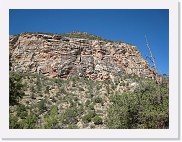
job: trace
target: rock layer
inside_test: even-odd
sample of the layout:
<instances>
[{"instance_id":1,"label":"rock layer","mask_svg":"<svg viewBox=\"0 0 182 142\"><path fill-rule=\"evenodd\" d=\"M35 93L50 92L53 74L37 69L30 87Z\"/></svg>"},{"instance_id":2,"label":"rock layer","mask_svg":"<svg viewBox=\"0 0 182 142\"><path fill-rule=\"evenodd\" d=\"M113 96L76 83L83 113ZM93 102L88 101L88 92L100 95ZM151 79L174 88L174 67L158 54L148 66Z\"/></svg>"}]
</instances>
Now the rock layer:
<instances>
[{"instance_id":1,"label":"rock layer","mask_svg":"<svg viewBox=\"0 0 182 142\"><path fill-rule=\"evenodd\" d=\"M154 79L155 75L148 62L144 60L136 46L131 45L123 42L113 42L101 40L95 40L80 38L67 37L62 35L53 34L23 33L22 34L10 36L9 44L10 48L10 71L29 72L43 74L51 78L57 77L64 78L68 78L74 76L86 77L91 79L104 80L109 78L113 79L114 77L126 74L135 74L135 75Z\"/></svg>"}]
</instances>

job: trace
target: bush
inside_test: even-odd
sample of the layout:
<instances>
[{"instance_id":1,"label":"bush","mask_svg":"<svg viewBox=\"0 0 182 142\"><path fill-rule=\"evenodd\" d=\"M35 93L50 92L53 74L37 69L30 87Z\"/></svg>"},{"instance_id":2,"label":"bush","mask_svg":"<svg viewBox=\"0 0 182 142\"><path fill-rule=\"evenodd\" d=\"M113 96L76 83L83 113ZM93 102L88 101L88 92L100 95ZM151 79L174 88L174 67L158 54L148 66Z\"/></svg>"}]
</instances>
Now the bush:
<instances>
[{"instance_id":1,"label":"bush","mask_svg":"<svg viewBox=\"0 0 182 142\"><path fill-rule=\"evenodd\" d=\"M90 110L96 110L94 108L94 104L90 104L89 107Z\"/></svg>"},{"instance_id":2,"label":"bush","mask_svg":"<svg viewBox=\"0 0 182 142\"><path fill-rule=\"evenodd\" d=\"M40 101L38 105L39 110L41 113L45 111L46 109L45 101L47 100L44 99Z\"/></svg>"},{"instance_id":3,"label":"bush","mask_svg":"<svg viewBox=\"0 0 182 142\"><path fill-rule=\"evenodd\" d=\"M94 103L101 103L102 104L103 103L103 99L100 97L96 97L94 101L96 102Z\"/></svg>"},{"instance_id":4,"label":"bush","mask_svg":"<svg viewBox=\"0 0 182 142\"><path fill-rule=\"evenodd\" d=\"M90 111L89 113L83 116L82 121L85 122L90 122L95 115L95 112L94 111Z\"/></svg>"},{"instance_id":5,"label":"bush","mask_svg":"<svg viewBox=\"0 0 182 142\"><path fill-rule=\"evenodd\" d=\"M35 129L36 128L37 118L34 114L30 113L26 118L27 119L23 119L20 123L20 128L23 129Z\"/></svg>"},{"instance_id":6,"label":"bush","mask_svg":"<svg viewBox=\"0 0 182 142\"><path fill-rule=\"evenodd\" d=\"M18 73L10 72L9 81L9 101L10 105L14 105L18 103L19 99L20 99L25 95L23 89L24 85L23 87L22 80L21 82L22 76Z\"/></svg>"},{"instance_id":7,"label":"bush","mask_svg":"<svg viewBox=\"0 0 182 142\"><path fill-rule=\"evenodd\" d=\"M26 118L27 114L28 116L28 113L26 109L25 105L19 104L21 105L18 105L16 110L17 112L17 116L18 116L23 119Z\"/></svg>"},{"instance_id":8,"label":"bush","mask_svg":"<svg viewBox=\"0 0 182 142\"><path fill-rule=\"evenodd\" d=\"M47 129L52 129L50 128L54 129L57 128L58 120L58 110L56 106L52 106L50 111L45 117L45 123L44 127Z\"/></svg>"},{"instance_id":9,"label":"bush","mask_svg":"<svg viewBox=\"0 0 182 142\"><path fill-rule=\"evenodd\" d=\"M77 118L76 118L78 114L77 115L77 110L72 108L68 108L61 116L61 117L60 121L64 124L76 124L77 122Z\"/></svg>"},{"instance_id":10,"label":"bush","mask_svg":"<svg viewBox=\"0 0 182 142\"><path fill-rule=\"evenodd\" d=\"M139 89L132 93L126 93L114 95L111 98L112 103L113 103L109 108L107 112L108 116L107 121L107 127L109 128L116 129L125 129L132 128L130 129L147 128L145 129L153 128L157 129L162 128L168 128L169 126L169 113L168 102L169 104L168 96L163 94L160 90L161 87L157 85L154 81L148 80L150 81L145 81ZM159 93L161 97L159 102Z\"/></svg>"},{"instance_id":11,"label":"bush","mask_svg":"<svg viewBox=\"0 0 182 142\"><path fill-rule=\"evenodd\" d=\"M49 94L49 86L46 86L45 92L43 93L48 94Z\"/></svg>"},{"instance_id":12,"label":"bush","mask_svg":"<svg viewBox=\"0 0 182 142\"><path fill-rule=\"evenodd\" d=\"M87 100L85 103L85 106L88 107L91 102L89 101L91 100Z\"/></svg>"},{"instance_id":13,"label":"bush","mask_svg":"<svg viewBox=\"0 0 182 142\"><path fill-rule=\"evenodd\" d=\"M96 125L92 124L90 126L91 129L95 128L95 126Z\"/></svg>"},{"instance_id":14,"label":"bush","mask_svg":"<svg viewBox=\"0 0 182 142\"><path fill-rule=\"evenodd\" d=\"M93 119L94 124L97 125L103 124L102 119L101 117L97 116L96 115Z\"/></svg>"},{"instance_id":15,"label":"bush","mask_svg":"<svg viewBox=\"0 0 182 142\"><path fill-rule=\"evenodd\" d=\"M82 115L84 112L85 111L83 106L81 106L77 111L78 116L79 115Z\"/></svg>"},{"instance_id":16,"label":"bush","mask_svg":"<svg viewBox=\"0 0 182 142\"><path fill-rule=\"evenodd\" d=\"M79 87L79 91L84 91L84 89L85 88Z\"/></svg>"},{"instance_id":17,"label":"bush","mask_svg":"<svg viewBox=\"0 0 182 142\"><path fill-rule=\"evenodd\" d=\"M13 115L10 115L9 120L9 128L12 129L18 129L20 126L18 122L18 117Z\"/></svg>"},{"instance_id":18,"label":"bush","mask_svg":"<svg viewBox=\"0 0 182 142\"><path fill-rule=\"evenodd\" d=\"M85 122L90 122L92 118L91 119L90 115L86 114L88 115L84 115L82 118L82 121Z\"/></svg>"}]
</instances>

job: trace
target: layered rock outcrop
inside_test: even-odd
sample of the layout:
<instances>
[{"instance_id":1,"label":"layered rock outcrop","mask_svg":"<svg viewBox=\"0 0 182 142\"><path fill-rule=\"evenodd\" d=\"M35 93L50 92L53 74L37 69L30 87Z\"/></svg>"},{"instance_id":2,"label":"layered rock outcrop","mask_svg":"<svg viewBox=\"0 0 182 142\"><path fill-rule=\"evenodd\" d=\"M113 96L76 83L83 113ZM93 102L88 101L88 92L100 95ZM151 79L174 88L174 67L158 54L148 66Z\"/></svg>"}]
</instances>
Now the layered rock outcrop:
<instances>
[{"instance_id":1,"label":"layered rock outcrop","mask_svg":"<svg viewBox=\"0 0 182 142\"><path fill-rule=\"evenodd\" d=\"M68 78L74 76L86 77L91 79L104 80L118 76L126 74L134 74L138 76L141 76L154 79L155 75L148 62L143 59L140 52L135 46L122 42L113 42L101 40L96 40L81 38L67 37L62 35L54 34L23 33L22 34L10 36L9 44L10 48L10 70L20 72L29 72L43 74L51 78L57 77L64 78Z\"/></svg>"}]
</instances>

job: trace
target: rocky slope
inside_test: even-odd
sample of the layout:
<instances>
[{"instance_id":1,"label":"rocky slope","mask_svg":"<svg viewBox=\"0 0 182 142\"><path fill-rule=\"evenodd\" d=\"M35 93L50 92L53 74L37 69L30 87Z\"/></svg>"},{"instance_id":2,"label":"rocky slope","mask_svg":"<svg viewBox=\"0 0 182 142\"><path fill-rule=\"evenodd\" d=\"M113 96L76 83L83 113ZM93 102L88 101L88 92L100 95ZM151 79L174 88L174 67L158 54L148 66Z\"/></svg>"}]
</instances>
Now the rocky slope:
<instances>
[{"instance_id":1,"label":"rocky slope","mask_svg":"<svg viewBox=\"0 0 182 142\"><path fill-rule=\"evenodd\" d=\"M106 123L105 123L107 115L106 111L111 103L109 98L112 94L116 94L126 92L131 92L135 90L137 86L138 82L137 77L133 78L127 77L126 76L121 78L116 82L114 83L110 80L99 81L95 80L90 80L86 78L73 77L66 80L61 79L57 78L48 78L42 75L25 73L17 74L19 73L10 72L10 76L19 76L24 87L22 88L24 95L19 101L17 105L10 106L10 115L14 115L19 117L19 121L23 120L28 114L24 114L25 111L30 113L32 112L37 118L37 124L36 128L48 128L47 123L47 115L51 112L53 105L56 110L56 114L58 118L56 126L50 128L68 128L71 126L78 128L90 128L93 124L95 128L106 128ZM94 125L93 121L90 120L96 116L102 117L102 123L99 125ZM62 118L67 111L71 111L69 115L71 115L68 122L64 122ZM94 116L86 117L91 114ZM72 113L75 112L76 114Z\"/></svg>"},{"instance_id":2,"label":"rocky slope","mask_svg":"<svg viewBox=\"0 0 182 142\"><path fill-rule=\"evenodd\" d=\"M90 35L86 33L71 33L63 35L53 34L26 33L25 33L18 35L10 36L10 68L11 71L26 72L30 72L34 73L43 74L49 77L54 78L52 77L68 78L71 76L75 76L86 77L90 79L105 80L109 78L114 79L116 76L126 74L136 74L134 75L150 78L155 78L154 71L150 67L148 63L142 57L139 51L135 46L122 42L114 42L95 37Z\"/></svg>"}]
</instances>

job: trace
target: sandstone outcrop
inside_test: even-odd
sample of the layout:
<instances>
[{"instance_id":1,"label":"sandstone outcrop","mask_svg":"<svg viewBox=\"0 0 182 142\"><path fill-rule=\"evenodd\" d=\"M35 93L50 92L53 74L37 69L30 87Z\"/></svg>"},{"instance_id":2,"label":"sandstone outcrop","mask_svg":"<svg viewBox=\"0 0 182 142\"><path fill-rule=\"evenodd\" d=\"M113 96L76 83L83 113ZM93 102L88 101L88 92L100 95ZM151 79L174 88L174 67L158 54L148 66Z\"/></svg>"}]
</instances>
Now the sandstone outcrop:
<instances>
[{"instance_id":1,"label":"sandstone outcrop","mask_svg":"<svg viewBox=\"0 0 182 142\"><path fill-rule=\"evenodd\" d=\"M154 71L150 67L147 61L144 60L139 51L135 46L122 42L114 42L102 40L81 38L69 37L61 35L55 34L49 34L27 33L23 33L19 35L11 35L9 40L10 52L10 70L20 72L30 72L34 73L43 74L51 78L57 77L64 78L68 78L74 76L86 77L92 79L101 80L105 80L109 78L113 78L117 76L121 76L125 74L135 74L135 75L154 79L155 77Z\"/></svg>"}]
</instances>

